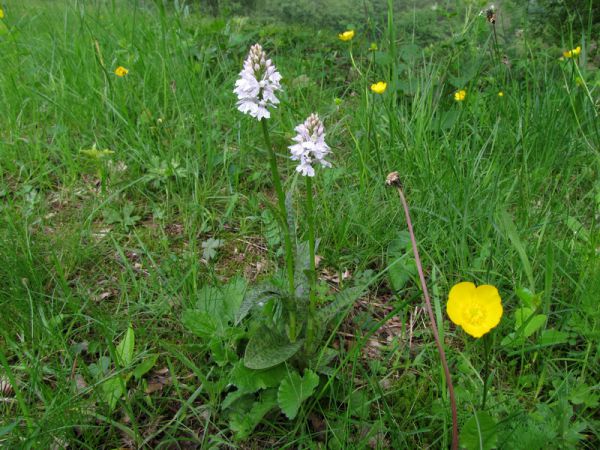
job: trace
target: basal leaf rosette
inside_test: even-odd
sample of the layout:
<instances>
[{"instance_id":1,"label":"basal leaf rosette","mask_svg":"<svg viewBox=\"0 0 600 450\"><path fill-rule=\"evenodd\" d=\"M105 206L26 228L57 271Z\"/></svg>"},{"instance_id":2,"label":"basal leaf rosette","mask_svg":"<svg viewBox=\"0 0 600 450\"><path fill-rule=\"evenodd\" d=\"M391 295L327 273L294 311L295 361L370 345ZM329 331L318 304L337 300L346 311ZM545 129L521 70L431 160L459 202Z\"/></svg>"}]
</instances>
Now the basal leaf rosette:
<instances>
[{"instance_id":1,"label":"basal leaf rosette","mask_svg":"<svg viewBox=\"0 0 600 450\"><path fill-rule=\"evenodd\" d=\"M464 331L475 338L479 338L498 325L503 313L503 309L500 296L496 287L489 285L483 285L476 287L472 282L461 282L451 288L447 304L447 313L453 323L463 328Z\"/></svg>"}]
</instances>

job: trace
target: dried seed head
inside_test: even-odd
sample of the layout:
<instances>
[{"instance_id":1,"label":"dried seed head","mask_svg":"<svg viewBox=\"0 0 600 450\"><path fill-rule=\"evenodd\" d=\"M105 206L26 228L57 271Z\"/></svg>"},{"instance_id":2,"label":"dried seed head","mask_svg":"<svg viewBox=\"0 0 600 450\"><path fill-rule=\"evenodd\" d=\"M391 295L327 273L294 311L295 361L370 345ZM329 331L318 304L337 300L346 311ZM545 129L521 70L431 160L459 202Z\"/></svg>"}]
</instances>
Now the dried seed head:
<instances>
[{"instance_id":1,"label":"dried seed head","mask_svg":"<svg viewBox=\"0 0 600 450\"><path fill-rule=\"evenodd\" d=\"M396 170L387 175L386 180L386 185L391 186L396 186L400 187L401 185L399 174Z\"/></svg>"}]
</instances>

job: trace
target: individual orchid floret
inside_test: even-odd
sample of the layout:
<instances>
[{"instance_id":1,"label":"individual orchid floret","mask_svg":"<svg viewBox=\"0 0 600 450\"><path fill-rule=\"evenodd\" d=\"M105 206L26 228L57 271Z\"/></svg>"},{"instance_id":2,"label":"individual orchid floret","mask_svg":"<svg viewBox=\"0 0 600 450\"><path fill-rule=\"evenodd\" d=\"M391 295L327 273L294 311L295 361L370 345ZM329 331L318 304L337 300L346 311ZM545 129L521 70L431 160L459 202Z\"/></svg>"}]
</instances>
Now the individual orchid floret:
<instances>
[{"instance_id":1,"label":"individual orchid floret","mask_svg":"<svg viewBox=\"0 0 600 450\"><path fill-rule=\"evenodd\" d=\"M311 114L304 123L297 126L295 130L298 134L292 140L297 143L289 146L291 153L291 159L300 162L296 169L301 175L312 177L315 175L313 164L318 163L325 167L331 167L330 163L324 159L330 152L330 147L324 142L325 134L323 124L317 114Z\"/></svg>"},{"instance_id":2,"label":"individual orchid floret","mask_svg":"<svg viewBox=\"0 0 600 450\"><path fill-rule=\"evenodd\" d=\"M266 118L270 118L269 108L277 105L279 101L275 95L275 92L281 89L280 81L282 77L270 59L268 59L263 49L259 44L255 44L251 48L247 57L244 63L244 68L240 73L240 77L236 82L234 92L238 97L237 107L242 113L247 114L259 120Z\"/></svg>"}]
</instances>

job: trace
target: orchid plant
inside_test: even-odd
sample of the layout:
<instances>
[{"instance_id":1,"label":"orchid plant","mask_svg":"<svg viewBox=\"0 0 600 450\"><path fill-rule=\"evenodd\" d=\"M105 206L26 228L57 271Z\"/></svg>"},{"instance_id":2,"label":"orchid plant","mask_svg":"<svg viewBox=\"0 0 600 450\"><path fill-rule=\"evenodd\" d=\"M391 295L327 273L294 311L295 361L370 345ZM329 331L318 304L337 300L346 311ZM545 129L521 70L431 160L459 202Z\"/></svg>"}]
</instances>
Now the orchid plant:
<instances>
[{"instance_id":1,"label":"orchid plant","mask_svg":"<svg viewBox=\"0 0 600 450\"><path fill-rule=\"evenodd\" d=\"M297 415L301 404L314 393L320 381L319 373L329 373L328 365L336 356L336 350L321 345L329 323L363 294L368 283L359 284L324 298L317 291L317 277L315 259L318 243L315 233L313 187L312 183L317 167L332 167L326 159L332 151L325 141L325 128L320 116L313 114L295 128L296 134L289 146L290 159L297 162L296 172L306 180L305 212L307 227L307 241L299 239L294 212L291 206L292 192L285 192L279 170L277 156L272 145L267 122L271 117L271 112L280 102L276 95L281 89L281 75L258 43L251 47L233 92L237 95L237 110L259 121L267 152L273 185L277 194L277 207L273 209L283 237L285 253L284 283L276 275L270 280L255 286L248 286L241 278L219 288L206 288L196 308L184 312L183 322L186 327L205 341L216 364L228 374L227 395L220 406L229 416L231 426L239 438L247 436L266 414L277 406L290 420Z\"/></svg>"}]
</instances>

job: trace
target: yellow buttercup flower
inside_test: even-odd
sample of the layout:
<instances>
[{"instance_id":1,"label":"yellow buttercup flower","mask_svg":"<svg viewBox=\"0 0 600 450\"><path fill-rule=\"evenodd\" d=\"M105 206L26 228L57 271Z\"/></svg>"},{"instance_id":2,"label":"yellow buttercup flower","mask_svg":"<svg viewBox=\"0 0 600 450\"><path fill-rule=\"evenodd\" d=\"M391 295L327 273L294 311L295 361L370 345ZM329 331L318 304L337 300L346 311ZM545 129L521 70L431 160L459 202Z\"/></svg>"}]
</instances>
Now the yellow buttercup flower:
<instances>
[{"instance_id":1,"label":"yellow buttercup flower","mask_svg":"<svg viewBox=\"0 0 600 450\"><path fill-rule=\"evenodd\" d=\"M462 89L454 93L454 97L455 101L464 101L466 97L467 93L466 90Z\"/></svg>"},{"instance_id":2,"label":"yellow buttercup flower","mask_svg":"<svg viewBox=\"0 0 600 450\"><path fill-rule=\"evenodd\" d=\"M355 35L355 31L353 30L348 30L344 32L339 34L338 35L339 39L343 41L348 41L352 40Z\"/></svg>"},{"instance_id":3,"label":"yellow buttercup flower","mask_svg":"<svg viewBox=\"0 0 600 450\"><path fill-rule=\"evenodd\" d=\"M123 77L128 74L129 70L124 67L120 66L116 68L114 72L117 76L122 77Z\"/></svg>"},{"instance_id":4,"label":"yellow buttercup flower","mask_svg":"<svg viewBox=\"0 0 600 450\"><path fill-rule=\"evenodd\" d=\"M0 8L0 19L3 19L4 17L4 12L2 8Z\"/></svg>"},{"instance_id":5,"label":"yellow buttercup flower","mask_svg":"<svg viewBox=\"0 0 600 450\"><path fill-rule=\"evenodd\" d=\"M377 94L382 94L386 91L387 87L387 83L382 81L381 81L374 84L372 84L370 88L372 92L373 92Z\"/></svg>"},{"instance_id":6,"label":"yellow buttercup flower","mask_svg":"<svg viewBox=\"0 0 600 450\"><path fill-rule=\"evenodd\" d=\"M503 91L499 91L497 95L499 96L497 97L502 97L504 96L504 92Z\"/></svg>"},{"instance_id":7,"label":"yellow buttercup flower","mask_svg":"<svg viewBox=\"0 0 600 450\"><path fill-rule=\"evenodd\" d=\"M563 52L563 56L566 58L572 58L578 56L581 52L581 48L582 47L578 46L577 47L571 50L565 51Z\"/></svg>"},{"instance_id":8,"label":"yellow buttercup flower","mask_svg":"<svg viewBox=\"0 0 600 450\"><path fill-rule=\"evenodd\" d=\"M447 313L452 322L463 328L464 331L475 338L479 338L498 325L503 313L503 309L500 296L496 287L489 285L483 285L476 287L472 282L461 282L451 288L447 304Z\"/></svg>"}]
</instances>

